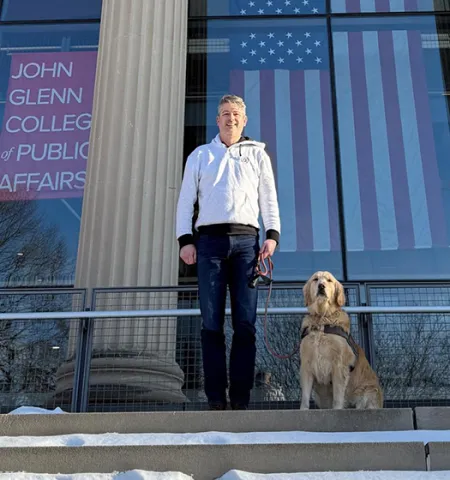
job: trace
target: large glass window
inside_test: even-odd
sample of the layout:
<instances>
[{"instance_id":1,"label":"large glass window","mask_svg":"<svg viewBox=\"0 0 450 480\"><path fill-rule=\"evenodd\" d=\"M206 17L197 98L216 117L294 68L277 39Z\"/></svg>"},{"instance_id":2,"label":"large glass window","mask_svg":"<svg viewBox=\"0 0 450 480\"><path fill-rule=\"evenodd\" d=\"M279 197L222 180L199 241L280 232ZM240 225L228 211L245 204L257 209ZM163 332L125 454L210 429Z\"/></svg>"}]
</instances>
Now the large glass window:
<instances>
[{"instance_id":1,"label":"large glass window","mask_svg":"<svg viewBox=\"0 0 450 480\"><path fill-rule=\"evenodd\" d=\"M348 269L350 279L423 279L448 278L450 274L450 166L448 154L450 149L449 106L449 32L447 20L441 17L402 17L339 18L332 20L339 136Z\"/></svg>"},{"instance_id":2,"label":"large glass window","mask_svg":"<svg viewBox=\"0 0 450 480\"><path fill-rule=\"evenodd\" d=\"M0 178L0 287L18 284L72 283L76 260L90 128L99 25L2 26L0 31Z\"/></svg>"},{"instance_id":3,"label":"large glass window","mask_svg":"<svg viewBox=\"0 0 450 480\"><path fill-rule=\"evenodd\" d=\"M326 9L326 0L197 0L189 2L189 12L191 17L198 16L263 16L278 16L276 17L303 15L315 15L325 13Z\"/></svg>"},{"instance_id":4,"label":"large glass window","mask_svg":"<svg viewBox=\"0 0 450 480\"><path fill-rule=\"evenodd\" d=\"M50 20L88 19L99 19L101 12L102 0L7 0L3 0L2 5L1 20L6 21Z\"/></svg>"},{"instance_id":5,"label":"large glass window","mask_svg":"<svg viewBox=\"0 0 450 480\"><path fill-rule=\"evenodd\" d=\"M282 228L279 250L274 258L276 280L297 280L309 278L311 272L325 266L341 278L342 273L330 81L330 73L326 24L324 19L280 19L276 21L265 19L212 20L205 23L194 23L189 48L189 78L195 78L195 86L188 86L187 123L187 156L197 144L211 141L218 132L216 124L217 105L222 95L230 92L242 96L247 104L248 123L244 134L266 143L266 149L271 158L277 184Z\"/></svg>"},{"instance_id":6,"label":"large glass window","mask_svg":"<svg viewBox=\"0 0 450 480\"><path fill-rule=\"evenodd\" d=\"M332 13L362 13L385 12L406 12L429 11L446 11L450 10L450 0L331 0Z\"/></svg>"}]
</instances>

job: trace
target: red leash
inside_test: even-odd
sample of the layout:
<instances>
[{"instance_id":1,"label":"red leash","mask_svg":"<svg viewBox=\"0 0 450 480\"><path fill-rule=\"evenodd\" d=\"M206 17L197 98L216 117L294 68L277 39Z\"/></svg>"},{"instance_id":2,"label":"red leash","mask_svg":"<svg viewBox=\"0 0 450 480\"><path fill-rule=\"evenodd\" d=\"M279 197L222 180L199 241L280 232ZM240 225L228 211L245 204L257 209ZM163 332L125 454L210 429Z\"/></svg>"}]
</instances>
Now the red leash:
<instances>
[{"instance_id":1,"label":"red leash","mask_svg":"<svg viewBox=\"0 0 450 480\"><path fill-rule=\"evenodd\" d=\"M275 357L281 359L289 359L299 351L300 343L298 343L294 349L290 354L281 355L274 351L270 345L268 340L267 329L268 317L267 319L268 314L267 314L272 291L273 277L273 263L270 257L268 257L268 268L266 265L265 260L259 260L256 269L255 275L257 275L256 282L258 277L262 279L263 283L270 286L269 287L268 293L266 301L264 317L264 338L266 347L269 352Z\"/></svg>"}]
</instances>

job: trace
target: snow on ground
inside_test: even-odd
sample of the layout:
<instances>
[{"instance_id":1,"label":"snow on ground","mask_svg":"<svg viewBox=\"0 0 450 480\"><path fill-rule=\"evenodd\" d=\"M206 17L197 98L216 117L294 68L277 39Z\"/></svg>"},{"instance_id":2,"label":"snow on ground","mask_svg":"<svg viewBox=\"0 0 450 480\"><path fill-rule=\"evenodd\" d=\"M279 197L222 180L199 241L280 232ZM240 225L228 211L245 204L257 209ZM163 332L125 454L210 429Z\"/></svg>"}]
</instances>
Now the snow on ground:
<instances>
[{"instance_id":1,"label":"snow on ground","mask_svg":"<svg viewBox=\"0 0 450 480\"><path fill-rule=\"evenodd\" d=\"M51 474L9 473L0 474L0 480L7 480L11 479L18 480L192 480L194 477L177 472L147 472L140 470L135 470L127 472L106 474L93 473L91 474L73 474L67 475L59 474L55 475Z\"/></svg>"},{"instance_id":2,"label":"snow on ground","mask_svg":"<svg viewBox=\"0 0 450 480\"><path fill-rule=\"evenodd\" d=\"M38 407L22 406L8 413L11 414L56 414L67 413L62 410L62 409L58 407L53 410L50 410Z\"/></svg>"},{"instance_id":3,"label":"snow on ground","mask_svg":"<svg viewBox=\"0 0 450 480\"><path fill-rule=\"evenodd\" d=\"M303 443L365 443L394 442L421 442L425 444L429 442L450 442L450 430L419 430L415 431L361 432L305 432L301 431L281 432L254 432L242 433L214 432L167 434L163 433L143 434L120 434L116 433L96 434L77 434L46 436L26 436L14 437L0 436L0 448L15 446L16 447L52 447L115 446L152 445L246 444Z\"/></svg>"},{"instance_id":4,"label":"snow on ground","mask_svg":"<svg viewBox=\"0 0 450 480\"><path fill-rule=\"evenodd\" d=\"M236 470L231 470L217 480L450 480L450 471L434 472L400 472L396 471L360 472L344 472L304 473L274 474L258 474ZM62 475L17 473L13 474L0 474L0 480L14 479L15 480L193 480L193 477L177 472L168 472L164 473L154 472L148 472L140 470L135 470L127 472L106 474L84 474Z\"/></svg>"},{"instance_id":5,"label":"snow on ground","mask_svg":"<svg viewBox=\"0 0 450 480\"><path fill-rule=\"evenodd\" d=\"M364 472L340 472L308 473L286 474L258 474L250 473L234 470L232 470L220 478L220 480L450 480L450 471L434 472L400 472L396 471Z\"/></svg>"}]
</instances>

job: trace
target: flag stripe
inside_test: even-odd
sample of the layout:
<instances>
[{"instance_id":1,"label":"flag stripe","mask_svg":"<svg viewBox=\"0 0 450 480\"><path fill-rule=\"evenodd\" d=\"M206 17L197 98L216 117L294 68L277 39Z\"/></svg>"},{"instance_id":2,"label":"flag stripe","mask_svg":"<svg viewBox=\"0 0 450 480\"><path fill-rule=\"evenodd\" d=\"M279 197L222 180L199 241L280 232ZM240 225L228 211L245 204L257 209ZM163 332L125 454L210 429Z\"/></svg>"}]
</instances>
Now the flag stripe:
<instances>
[{"instance_id":1,"label":"flag stripe","mask_svg":"<svg viewBox=\"0 0 450 480\"><path fill-rule=\"evenodd\" d=\"M346 0L333 0L332 3L332 12L335 13L345 13L346 11Z\"/></svg>"},{"instance_id":2,"label":"flag stripe","mask_svg":"<svg viewBox=\"0 0 450 480\"><path fill-rule=\"evenodd\" d=\"M375 0L371 6L371 10L366 10L365 6L365 2L363 3L362 4L363 8L361 10L365 12L367 11L374 12L389 12L390 10L390 0Z\"/></svg>"},{"instance_id":3,"label":"flag stripe","mask_svg":"<svg viewBox=\"0 0 450 480\"><path fill-rule=\"evenodd\" d=\"M358 0L346 0L346 13L357 13L361 12L361 8L360 1Z\"/></svg>"},{"instance_id":4,"label":"flag stripe","mask_svg":"<svg viewBox=\"0 0 450 480\"><path fill-rule=\"evenodd\" d=\"M336 90L338 109L337 108L339 130L342 168L342 180L344 196L344 211L347 245L348 251L360 251L364 250L361 208L360 201L360 188L358 180L358 168L355 138L353 100L351 86L348 37L346 32L335 32L333 36L334 41Z\"/></svg>"},{"instance_id":5,"label":"flag stripe","mask_svg":"<svg viewBox=\"0 0 450 480\"><path fill-rule=\"evenodd\" d=\"M376 3L380 2L380 3L384 1L382 0L367 0L365 4L365 11L370 12L375 12L376 10Z\"/></svg>"},{"instance_id":6,"label":"flag stripe","mask_svg":"<svg viewBox=\"0 0 450 480\"><path fill-rule=\"evenodd\" d=\"M245 131L246 135L256 140L261 139L261 127L260 122L261 122L260 99L261 94L260 89L260 79L259 72L255 71L245 71L244 77L245 81L244 90L244 98L246 103L248 122Z\"/></svg>"},{"instance_id":7,"label":"flag stripe","mask_svg":"<svg viewBox=\"0 0 450 480\"><path fill-rule=\"evenodd\" d=\"M330 235L329 228L328 195L326 177L325 156L323 138L323 128L320 83L320 76L318 71L308 69L305 73L305 91L307 118L307 138L309 154L308 156L312 197L311 208L313 231L314 251L330 251Z\"/></svg>"},{"instance_id":8,"label":"flag stripe","mask_svg":"<svg viewBox=\"0 0 450 480\"><path fill-rule=\"evenodd\" d=\"M402 129L398 96L398 88L396 82L396 71L392 33L387 31L382 31L378 33L381 71L385 101L386 123L388 135L388 140L396 219L398 240L400 249L409 249L414 248L414 241L413 224L408 190L404 141L402 134Z\"/></svg>"},{"instance_id":9,"label":"flag stripe","mask_svg":"<svg viewBox=\"0 0 450 480\"><path fill-rule=\"evenodd\" d=\"M378 250L380 247L380 235L375 186L373 159L370 132L369 113L366 82L366 71L361 67L365 64L362 35L362 32L348 32L350 52L350 64L351 88L354 98L353 106L354 108L354 124L356 140L356 149L358 160L358 172L362 210L363 235L365 248L372 250Z\"/></svg>"},{"instance_id":10,"label":"flag stripe","mask_svg":"<svg viewBox=\"0 0 450 480\"><path fill-rule=\"evenodd\" d=\"M236 70L232 70L230 73L230 93L233 94L243 97L245 90L245 81L244 72L242 71Z\"/></svg>"},{"instance_id":11,"label":"flag stripe","mask_svg":"<svg viewBox=\"0 0 450 480\"><path fill-rule=\"evenodd\" d=\"M363 32L363 40L364 44L367 91L369 103L369 113L373 155L376 195L379 214L380 242L382 250L393 250L398 248L398 241L392 185L391 171L389 159L388 133L386 125L385 100L382 85L380 58L378 47L378 34L374 31Z\"/></svg>"},{"instance_id":12,"label":"flag stripe","mask_svg":"<svg viewBox=\"0 0 450 480\"><path fill-rule=\"evenodd\" d=\"M283 125L283 128L278 128L276 132L277 150L277 169L278 175L277 184L280 209L283 213L283 235L280 245L283 251L296 251L297 247L296 240L295 195L295 189L293 173L293 161L291 115L290 92L290 73L286 70L275 70L275 110L276 114L274 118L277 125Z\"/></svg>"},{"instance_id":13,"label":"flag stripe","mask_svg":"<svg viewBox=\"0 0 450 480\"><path fill-rule=\"evenodd\" d=\"M303 251L313 251L313 235L311 211L311 194L309 178L309 152L307 142L301 141L293 141L294 168L294 178L296 189L296 213L297 249ZM292 139L307 139L307 124L305 98L303 92L305 92L305 84L304 71L300 70L291 72L291 90L292 130Z\"/></svg>"},{"instance_id":14,"label":"flag stripe","mask_svg":"<svg viewBox=\"0 0 450 480\"><path fill-rule=\"evenodd\" d=\"M427 202L420 152L420 147L418 138L417 123L409 58L409 50L406 32L402 31L392 31L393 38L397 80L400 110L400 114L403 134L409 193L413 223L415 248L428 248L432 245Z\"/></svg>"},{"instance_id":15,"label":"flag stripe","mask_svg":"<svg viewBox=\"0 0 450 480\"><path fill-rule=\"evenodd\" d=\"M417 0L403 0L404 2L404 10L402 11L409 12L416 12L420 9L419 8L417 4ZM423 6L422 10L434 10L434 3L433 5L434 0L431 0L431 3L427 6Z\"/></svg>"},{"instance_id":16,"label":"flag stripe","mask_svg":"<svg viewBox=\"0 0 450 480\"><path fill-rule=\"evenodd\" d=\"M271 158L275 177L276 181L278 177L277 154L277 125L275 121L276 116L275 99L275 89L274 72L269 70L262 70L260 73L260 87L261 97L260 101L261 121L261 137L267 146L267 151Z\"/></svg>"},{"instance_id":17,"label":"flag stripe","mask_svg":"<svg viewBox=\"0 0 450 480\"><path fill-rule=\"evenodd\" d=\"M326 71L320 71L321 97L323 132L324 151L325 155L326 179L328 187L328 211L330 242L331 251L340 251L339 218L337 198L336 168L335 161L334 139L332 117L331 92L329 73Z\"/></svg>"},{"instance_id":18,"label":"flag stripe","mask_svg":"<svg viewBox=\"0 0 450 480\"><path fill-rule=\"evenodd\" d=\"M391 8L387 11L396 12L403 12L408 10L405 10L405 4L404 0L390 0L388 3L390 7Z\"/></svg>"},{"instance_id":19,"label":"flag stripe","mask_svg":"<svg viewBox=\"0 0 450 480\"><path fill-rule=\"evenodd\" d=\"M409 59L412 75L412 85L416 112L420 112L416 116L423 174L428 208L428 215L433 242L433 245L448 246L448 241L446 229L446 220L441 188L440 187L440 177L438 168L436 151L432 127L432 122L424 66L424 62L421 41L421 37L419 32L408 32L409 52ZM422 165L427 159L431 160Z\"/></svg>"}]
</instances>

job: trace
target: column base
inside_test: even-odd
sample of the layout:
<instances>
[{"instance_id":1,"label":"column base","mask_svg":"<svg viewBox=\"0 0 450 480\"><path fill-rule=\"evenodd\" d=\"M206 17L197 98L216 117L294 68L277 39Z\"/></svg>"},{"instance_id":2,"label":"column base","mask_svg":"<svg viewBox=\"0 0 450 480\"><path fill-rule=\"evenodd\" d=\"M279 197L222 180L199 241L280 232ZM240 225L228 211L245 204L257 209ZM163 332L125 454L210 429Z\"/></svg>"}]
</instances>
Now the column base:
<instances>
[{"instance_id":1,"label":"column base","mask_svg":"<svg viewBox=\"0 0 450 480\"><path fill-rule=\"evenodd\" d=\"M100 356L92 358L91 363L89 382L89 404L110 404L123 403L130 404L139 402L159 402L184 403L189 401L181 391L184 381L184 373L172 358L157 356L138 357L130 355L126 356L121 353L117 355ZM61 400L72 393L75 364L73 360L62 365L57 373L55 397Z\"/></svg>"}]
</instances>

